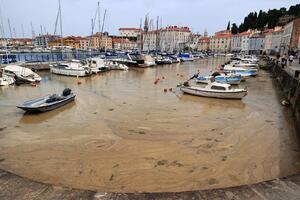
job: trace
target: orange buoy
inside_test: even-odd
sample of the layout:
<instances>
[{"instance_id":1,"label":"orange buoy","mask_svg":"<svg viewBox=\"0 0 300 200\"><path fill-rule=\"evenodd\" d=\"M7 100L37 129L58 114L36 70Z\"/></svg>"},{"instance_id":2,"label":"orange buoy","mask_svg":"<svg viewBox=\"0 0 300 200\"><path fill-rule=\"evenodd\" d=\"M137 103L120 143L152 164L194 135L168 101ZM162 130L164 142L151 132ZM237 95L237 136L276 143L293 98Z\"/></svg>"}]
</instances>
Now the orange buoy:
<instances>
[{"instance_id":1,"label":"orange buoy","mask_svg":"<svg viewBox=\"0 0 300 200\"><path fill-rule=\"evenodd\" d=\"M77 84L80 85L83 83L81 81L77 81Z\"/></svg>"}]
</instances>

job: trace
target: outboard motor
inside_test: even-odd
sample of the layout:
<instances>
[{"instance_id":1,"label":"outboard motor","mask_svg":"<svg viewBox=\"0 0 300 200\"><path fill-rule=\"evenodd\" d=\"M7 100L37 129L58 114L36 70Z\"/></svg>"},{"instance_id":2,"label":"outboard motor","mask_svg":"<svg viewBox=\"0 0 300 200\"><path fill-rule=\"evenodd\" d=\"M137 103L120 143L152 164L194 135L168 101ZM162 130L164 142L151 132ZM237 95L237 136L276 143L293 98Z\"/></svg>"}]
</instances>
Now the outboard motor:
<instances>
[{"instance_id":1,"label":"outboard motor","mask_svg":"<svg viewBox=\"0 0 300 200\"><path fill-rule=\"evenodd\" d=\"M64 89L64 90L62 94L64 95L62 96L67 96L71 94L72 90L68 88Z\"/></svg>"},{"instance_id":2,"label":"outboard motor","mask_svg":"<svg viewBox=\"0 0 300 200\"><path fill-rule=\"evenodd\" d=\"M187 81L183 83L183 86L188 87L190 87L189 82Z\"/></svg>"}]
</instances>

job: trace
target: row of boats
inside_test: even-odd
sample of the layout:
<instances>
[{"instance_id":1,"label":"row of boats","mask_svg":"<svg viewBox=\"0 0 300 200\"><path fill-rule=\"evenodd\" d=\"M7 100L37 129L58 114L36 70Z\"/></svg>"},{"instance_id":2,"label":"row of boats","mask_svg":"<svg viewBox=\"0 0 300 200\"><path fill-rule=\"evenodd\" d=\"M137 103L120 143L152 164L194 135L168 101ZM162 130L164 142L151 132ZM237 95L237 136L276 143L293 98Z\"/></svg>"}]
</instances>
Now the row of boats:
<instances>
[{"instance_id":1,"label":"row of boats","mask_svg":"<svg viewBox=\"0 0 300 200\"><path fill-rule=\"evenodd\" d=\"M188 53L176 55L164 54L159 54L153 55L149 54L129 53L124 54L112 55L107 55L100 57L89 58L84 60L74 60L56 63L57 64L50 65L50 72L54 74L68 76L81 77L88 76L111 70L127 70L131 67L137 67L142 68L156 66L154 65L168 64L184 62L190 62L203 57L204 56L198 55L188 54ZM38 74L27 68L20 65L14 65L9 65L3 68L2 69L2 77L0 77L0 86L5 86L13 84L29 84L39 82L43 79L38 75Z\"/></svg>"},{"instance_id":2,"label":"row of boats","mask_svg":"<svg viewBox=\"0 0 300 200\"><path fill-rule=\"evenodd\" d=\"M233 88L234 85L238 85L250 77L254 77L258 75L259 68L258 59L252 56L242 56L238 57L234 57L228 62L224 65L220 67L217 71L212 74L208 76L202 76L199 74L195 75L183 84L179 85L181 90L185 93L198 96L219 98L228 99L241 99L248 94L247 88L241 89L237 88ZM201 84L207 84L205 87L193 86L190 85L190 81L196 78L196 83Z\"/></svg>"},{"instance_id":3,"label":"row of boats","mask_svg":"<svg viewBox=\"0 0 300 200\"><path fill-rule=\"evenodd\" d=\"M229 99L241 99L248 94L247 88L239 89L241 88L234 88L233 85L239 85L243 81L250 77L255 77L258 73L259 67L257 58L253 57L249 60L245 60L245 57L241 57L239 61L237 58L232 58L231 61L222 66L215 72L209 76L201 76L200 74L196 74L188 80L182 84L178 85L183 93L204 97L214 98ZM17 107L26 111L33 111L44 112L56 109L74 100L76 96L70 89L66 88L61 94L48 95L44 97L33 100L28 101L20 105L17 105ZM195 85L191 85L190 82L195 79L195 83L202 84L206 84L206 86ZM75 63L80 63L80 66L85 66L85 63L77 61L73 61L72 63L75 67ZM102 63L102 59L96 60L90 60L101 63ZM97 73L97 70L90 68L89 70ZM68 66L72 64L64 64ZM70 74L63 74L66 75Z\"/></svg>"}]
</instances>

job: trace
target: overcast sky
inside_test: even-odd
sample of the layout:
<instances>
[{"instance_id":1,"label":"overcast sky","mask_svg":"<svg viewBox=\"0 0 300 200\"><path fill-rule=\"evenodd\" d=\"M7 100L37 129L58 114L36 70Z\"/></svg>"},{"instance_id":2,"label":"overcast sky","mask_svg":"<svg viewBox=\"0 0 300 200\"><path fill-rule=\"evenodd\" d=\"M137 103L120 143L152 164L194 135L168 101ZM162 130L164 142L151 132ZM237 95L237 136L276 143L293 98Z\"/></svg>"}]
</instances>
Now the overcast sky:
<instances>
[{"instance_id":1,"label":"overcast sky","mask_svg":"<svg viewBox=\"0 0 300 200\"><path fill-rule=\"evenodd\" d=\"M300 2L296 0L101 0L102 15L105 7L107 10L107 19L104 30L112 34L117 34L120 27L139 27L141 19L148 13L150 17L156 19L156 15L162 17L163 26L170 25L189 26L194 33L202 33L206 27L210 35L217 31L226 28L229 20L232 22L241 23L246 15L252 11L266 10L274 8L288 7ZM31 37L31 33L30 22L32 21L36 33L41 33L40 25L46 28L46 32L53 33L58 7L58 0L0 0L0 5L2 12L2 17L5 28L6 37L9 35L8 22L8 18L10 19L12 30L14 29L18 37L22 37L22 24L23 24L25 36ZM95 15L97 4L97 0L62 0L63 32L64 35L87 35L91 33L91 19Z\"/></svg>"}]
</instances>

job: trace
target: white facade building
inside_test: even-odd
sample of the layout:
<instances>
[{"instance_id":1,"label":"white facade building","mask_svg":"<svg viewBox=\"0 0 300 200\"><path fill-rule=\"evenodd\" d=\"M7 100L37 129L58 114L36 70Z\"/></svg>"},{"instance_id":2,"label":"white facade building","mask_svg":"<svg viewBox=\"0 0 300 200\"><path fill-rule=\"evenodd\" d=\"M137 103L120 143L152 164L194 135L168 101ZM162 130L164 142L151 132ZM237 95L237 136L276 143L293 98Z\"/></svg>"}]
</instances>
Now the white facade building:
<instances>
[{"instance_id":1,"label":"white facade building","mask_svg":"<svg viewBox=\"0 0 300 200\"><path fill-rule=\"evenodd\" d=\"M189 28L187 27L183 27L171 26L162 29L143 33L143 51L149 51L158 50L168 52L180 51L186 47L191 39L191 34L192 34Z\"/></svg>"},{"instance_id":2,"label":"white facade building","mask_svg":"<svg viewBox=\"0 0 300 200\"><path fill-rule=\"evenodd\" d=\"M120 28L119 31L119 36L124 37L133 37L135 38L139 36L140 35L142 30L138 28Z\"/></svg>"},{"instance_id":3,"label":"white facade building","mask_svg":"<svg viewBox=\"0 0 300 200\"><path fill-rule=\"evenodd\" d=\"M280 52L280 46L282 38L283 30L281 27L275 27L274 29L270 29L264 32L265 34L264 48L264 52L267 54L276 54Z\"/></svg>"}]
</instances>

